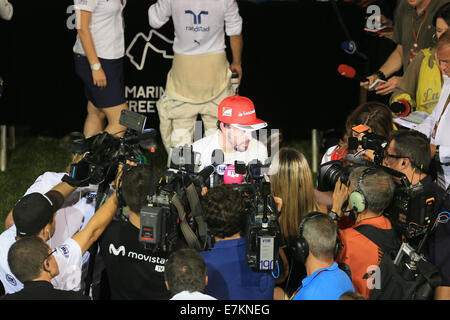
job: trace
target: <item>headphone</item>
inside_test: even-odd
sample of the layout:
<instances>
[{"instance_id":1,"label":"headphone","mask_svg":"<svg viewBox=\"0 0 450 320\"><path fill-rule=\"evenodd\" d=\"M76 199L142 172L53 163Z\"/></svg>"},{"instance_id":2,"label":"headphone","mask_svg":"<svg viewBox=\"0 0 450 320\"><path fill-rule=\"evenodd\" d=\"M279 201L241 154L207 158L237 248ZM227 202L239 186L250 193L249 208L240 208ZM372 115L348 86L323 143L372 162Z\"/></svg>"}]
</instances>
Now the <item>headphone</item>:
<instances>
[{"instance_id":1,"label":"headphone","mask_svg":"<svg viewBox=\"0 0 450 320\"><path fill-rule=\"evenodd\" d=\"M350 203L352 209L355 209L357 213L360 213L364 211L367 207L367 202L366 197L362 189L361 188L361 184L364 178L369 175L375 173L379 170L375 167L367 167L362 173L358 181L355 191L352 192L349 197L349 205Z\"/></svg>"},{"instance_id":2,"label":"headphone","mask_svg":"<svg viewBox=\"0 0 450 320\"><path fill-rule=\"evenodd\" d=\"M304 264L305 264L307 258L309 254L309 246L307 240L303 236L304 224L309 220L313 219L318 216L324 216L328 218L334 225L334 221L326 214L321 212L311 212L305 216L302 221L299 228L299 232L291 247L291 251L293 256L295 260L299 261ZM336 241L334 252L334 260L337 257L342 247L341 242L337 234Z\"/></svg>"}]
</instances>

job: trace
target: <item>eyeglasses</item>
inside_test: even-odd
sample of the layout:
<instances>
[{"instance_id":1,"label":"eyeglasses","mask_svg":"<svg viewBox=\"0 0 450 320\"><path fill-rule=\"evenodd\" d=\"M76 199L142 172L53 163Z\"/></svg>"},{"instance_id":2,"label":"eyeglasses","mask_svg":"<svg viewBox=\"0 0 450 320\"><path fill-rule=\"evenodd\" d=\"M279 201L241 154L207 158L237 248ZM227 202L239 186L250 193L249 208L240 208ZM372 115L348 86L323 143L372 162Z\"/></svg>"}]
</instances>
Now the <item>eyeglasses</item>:
<instances>
[{"instance_id":1,"label":"eyeglasses","mask_svg":"<svg viewBox=\"0 0 450 320\"><path fill-rule=\"evenodd\" d=\"M409 158L407 157L398 155L394 155L387 153L386 152L385 157L395 158L396 159Z\"/></svg>"},{"instance_id":2,"label":"eyeglasses","mask_svg":"<svg viewBox=\"0 0 450 320\"><path fill-rule=\"evenodd\" d=\"M44 259L44 261L48 259L49 257L55 253L57 249L56 248L52 250L51 253L48 254Z\"/></svg>"}]
</instances>

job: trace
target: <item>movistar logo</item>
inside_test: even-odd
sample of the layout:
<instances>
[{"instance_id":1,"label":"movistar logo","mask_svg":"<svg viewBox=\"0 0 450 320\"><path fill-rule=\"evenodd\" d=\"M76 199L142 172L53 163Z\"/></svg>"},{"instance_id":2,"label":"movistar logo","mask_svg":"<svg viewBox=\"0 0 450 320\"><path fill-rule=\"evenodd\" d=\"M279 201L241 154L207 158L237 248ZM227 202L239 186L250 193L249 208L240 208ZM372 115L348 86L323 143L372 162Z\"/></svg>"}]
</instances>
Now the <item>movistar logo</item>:
<instances>
[{"instance_id":1,"label":"movistar logo","mask_svg":"<svg viewBox=\"0 0 450 320\"><path fill-rule=\"evenodd\" d=\"M122 254L122 256L125 256L125 248L124 246L120 246L117 250L113 244L110 244L109 249L109 253L114 255L117 256L120 254Z\"/></svg>"}]
</instances>

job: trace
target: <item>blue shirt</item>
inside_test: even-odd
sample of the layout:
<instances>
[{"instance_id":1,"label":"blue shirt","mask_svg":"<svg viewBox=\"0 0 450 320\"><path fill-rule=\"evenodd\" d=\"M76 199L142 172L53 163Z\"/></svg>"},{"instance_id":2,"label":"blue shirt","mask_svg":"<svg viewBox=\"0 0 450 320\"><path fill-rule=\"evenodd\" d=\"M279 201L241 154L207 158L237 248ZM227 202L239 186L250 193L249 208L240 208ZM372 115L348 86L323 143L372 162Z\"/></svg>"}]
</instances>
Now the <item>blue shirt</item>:
<instances>
[{"instance_id":1,"label":"blue shirt","mask_svg":"<svg viewBox=\"0 0 450 320\"><path fill-rule=\"evenodd\" d=\"M302 285L297 293L292 300L338 300L342 294L348 291L354 292L354 288L350 279L346 273L338 267L337 263L335 262L329 267L320 269L313 273L312 275L308 276L302 280Z\"/></svg>"},{"instance_id":2,"label":"blue shirt","mask_svg":"<svg viewBox=\"0 0 450 320\"><path fill-rule=\"evenodd\" d=\"M248 266L246 258L246 246L247 242L246 238L240 238L236 239L220 241L215 243L215 247L210 250L201 252L207 266L208 282L204 292L220 300L273 300L274 280L271 273L259 272L255 272Z\"/></svg>"}]
</instances>

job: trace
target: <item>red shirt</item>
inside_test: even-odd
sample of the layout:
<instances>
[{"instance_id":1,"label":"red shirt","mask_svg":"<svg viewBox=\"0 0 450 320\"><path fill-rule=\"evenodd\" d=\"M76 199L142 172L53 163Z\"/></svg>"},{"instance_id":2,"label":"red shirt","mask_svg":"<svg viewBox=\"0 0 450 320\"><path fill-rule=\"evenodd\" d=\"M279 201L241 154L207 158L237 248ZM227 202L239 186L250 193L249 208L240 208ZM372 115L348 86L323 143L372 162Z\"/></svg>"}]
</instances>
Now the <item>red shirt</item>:
<instances>
[{"instance_id":1,"label":"red shirt","mask_svg":"<svg viewBox=\"0 0 450 320\"><path fill-rule=\"evenodd\" d=\"M356 292L367 298L370 297L371 290L368 285L369 284L373 283L373 279L369 279L368 268L371 266L378 266L381 260L382 252L380 248L374 243L359 232L353 228L360 225L368 224L381 229L392 229L391 222L384 216L382 215L377 217L365 219L355 226L340 231L340 235L343 247L338 256L337 262L346 264L350 267L352 282Z\"/></svg>"}]
</instances>

